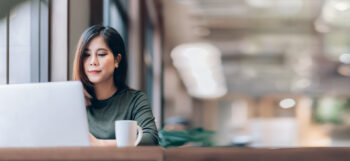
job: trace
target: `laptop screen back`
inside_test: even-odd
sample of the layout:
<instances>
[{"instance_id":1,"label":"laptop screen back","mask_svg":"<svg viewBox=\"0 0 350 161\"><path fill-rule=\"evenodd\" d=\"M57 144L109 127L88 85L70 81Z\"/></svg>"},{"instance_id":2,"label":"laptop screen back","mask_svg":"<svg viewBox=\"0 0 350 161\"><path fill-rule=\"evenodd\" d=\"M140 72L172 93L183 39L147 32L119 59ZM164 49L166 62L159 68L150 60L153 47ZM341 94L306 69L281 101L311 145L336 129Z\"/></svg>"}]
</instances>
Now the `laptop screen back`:
<instances>
[{"instance_id":1,"label":"laptop screen back","mask_svg":"<svg viewBox=\"0 0 350 161\"><path fill-rule=\"evenodd\" d=\"M4 85L0 86L0 147L46 147L69 146L89 146L89 132L86 111L84 101L82 83L75 81L71 81L69 82L62 82L40 83L26 84Z\"/></svg>"}]
</instances>

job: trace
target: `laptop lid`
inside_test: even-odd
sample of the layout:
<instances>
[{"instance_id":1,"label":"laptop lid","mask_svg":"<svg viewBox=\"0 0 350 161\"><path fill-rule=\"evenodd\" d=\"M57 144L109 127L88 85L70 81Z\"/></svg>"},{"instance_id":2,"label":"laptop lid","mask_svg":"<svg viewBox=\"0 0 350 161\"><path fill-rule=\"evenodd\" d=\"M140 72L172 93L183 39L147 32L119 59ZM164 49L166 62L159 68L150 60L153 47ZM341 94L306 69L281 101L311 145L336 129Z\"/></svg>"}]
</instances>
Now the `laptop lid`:
<instances>
[{"instance_id":1,"label":"laptop lid","mask_svg":"<svg viewBox=\"0 0 350 161\"><path fill-rule=\"evenodd\" d=\"M67 82L58 82L42 83L24 84L2 85L0 87L0 147L46 147L69 146L90 146L88 123L84 100L82 83L75 81L69 81Z\"/></svg>"}]
</instances>

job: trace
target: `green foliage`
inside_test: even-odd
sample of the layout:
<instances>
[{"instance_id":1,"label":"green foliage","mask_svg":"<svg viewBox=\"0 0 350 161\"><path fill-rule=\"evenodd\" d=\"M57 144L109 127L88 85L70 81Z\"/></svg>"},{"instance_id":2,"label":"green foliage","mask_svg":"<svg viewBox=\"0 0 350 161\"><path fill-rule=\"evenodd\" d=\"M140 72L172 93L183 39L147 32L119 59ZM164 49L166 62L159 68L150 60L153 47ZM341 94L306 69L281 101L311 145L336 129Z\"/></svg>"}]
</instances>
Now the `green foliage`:
<instances>
[{"instance_id":1,"label":"green foliage","mask_svg":"<svg viewBox=\"0 0 350 161\"><path fill-rule=\"evenodd\" d=\"M170 147L186 145L184 144L188 143L192 143L196 145L197 146L212 146L213 144L211 140L212 137L214 133L213 131L204 130L203 128L194 128L192 129L185 130L179 131L169 131L161 130L159 131L160 145L166 148Z\"/></svg>"},{"instance_id":2,"label":"green foliage","mask_svg":"<svg viewBox=\"0 0 350 161\"><path fill-rule=\"evenodd\" d=\"M343 122L343 117L344 113L348 110L348 103L346 99L338 98L333 98L327 97L320 99L317 103L316 112L316 116L315 118L317 122L321 123L325 123L342 124Z\"/></svg>"}]
</instances>

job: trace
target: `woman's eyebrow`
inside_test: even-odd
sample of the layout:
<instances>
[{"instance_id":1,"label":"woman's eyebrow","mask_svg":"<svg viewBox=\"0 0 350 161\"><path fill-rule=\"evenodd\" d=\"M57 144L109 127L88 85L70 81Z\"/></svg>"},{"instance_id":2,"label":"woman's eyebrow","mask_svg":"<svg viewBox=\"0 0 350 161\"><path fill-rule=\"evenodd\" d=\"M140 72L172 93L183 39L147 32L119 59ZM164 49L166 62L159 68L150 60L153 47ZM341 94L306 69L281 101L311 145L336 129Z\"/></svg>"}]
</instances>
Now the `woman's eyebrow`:
<instances>
[{"instance_id":1,"label":"woman's eyebrow","mask_svg":"<svg viewBox=\"0 0 350 161\"><path fill-rule=\"evenodd\" d=\"M107 49L103 48L99 48L95 51L97 51L101 50L108 51Z\"/></svg>"},{"instance_id":2,"label":"woman's eyebrow","mask_svg":"<svg viewBox=\"0 0 350 161\"><path fill-rule=\"evenodd\" d=\"M108 49L103 48L99 48L95 51L101 51L99 50L108 51ZM86 48L85 47L84 52L88 51L92 51L88 48Z\"/></svg>"}]
</instances>

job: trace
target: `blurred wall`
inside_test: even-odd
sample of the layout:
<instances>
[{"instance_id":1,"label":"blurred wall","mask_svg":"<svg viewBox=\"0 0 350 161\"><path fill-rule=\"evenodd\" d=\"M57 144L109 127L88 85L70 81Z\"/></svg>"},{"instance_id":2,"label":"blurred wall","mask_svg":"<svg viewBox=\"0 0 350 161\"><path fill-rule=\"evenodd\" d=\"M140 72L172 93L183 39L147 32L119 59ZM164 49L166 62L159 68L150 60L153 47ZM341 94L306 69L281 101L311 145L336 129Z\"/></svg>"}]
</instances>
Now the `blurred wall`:
<instances>
[{"instance_id":1,"label":"blurred wall","mask_svg":"<svg viewBox=\"0 0 350 161\"><path fill-rule=\"evenodd\" d=\"M69 50L69 79L72 79L72 74L74 58L77 44L81 35L85 29L89 27L90 19L90 5L89 1L83 0L72 0L70 1L69 2Z\"/></svg>"}]
</instances>

